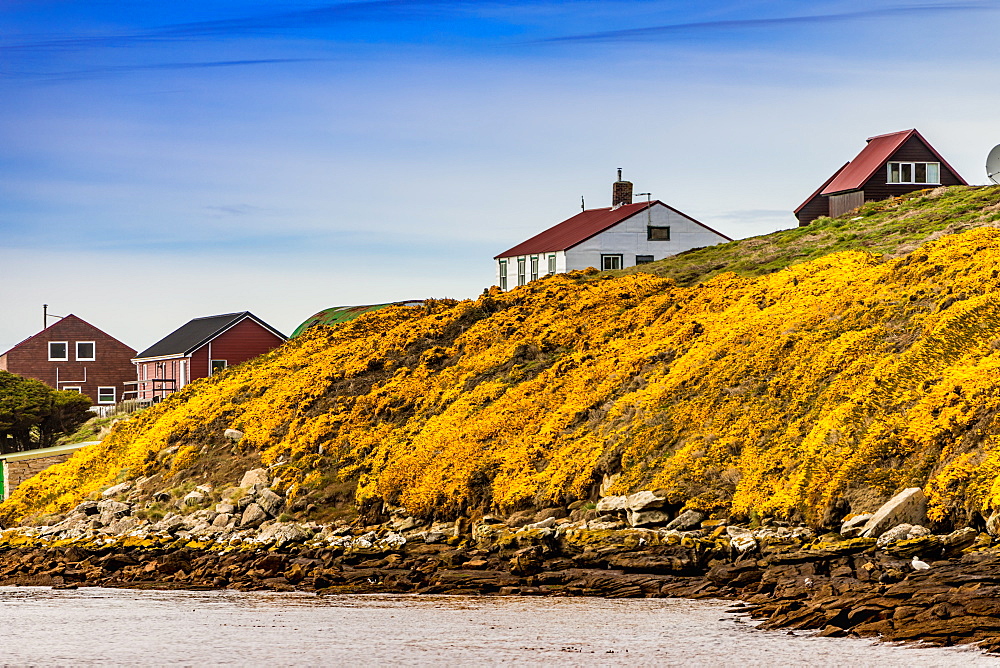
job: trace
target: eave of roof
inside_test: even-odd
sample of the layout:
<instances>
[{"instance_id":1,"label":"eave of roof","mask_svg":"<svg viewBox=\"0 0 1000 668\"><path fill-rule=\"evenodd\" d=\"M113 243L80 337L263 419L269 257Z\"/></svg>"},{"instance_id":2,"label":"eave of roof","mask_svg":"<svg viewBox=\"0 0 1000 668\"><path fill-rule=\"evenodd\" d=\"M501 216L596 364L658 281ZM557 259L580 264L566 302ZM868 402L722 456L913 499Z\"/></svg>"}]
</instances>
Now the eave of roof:
<instances>
[{"instance_id":1,"label":"eave of roof","mask_svg":"<svg viewBox=\"0 0 1000 668\"><path fill-rule=\"evenodd\" d=\"M830 195L860 189L875 173L911 137L917 137L931 152L964 186L968 184L915 128L907 130L870 137L865 148L822 190L821 195Z\"/></svg>"},{"instance_id":2,"label":"eave of roof","mask_svg":"<svg viewBox=\"0 0 1000 668\"><path fill-rule=\"evenodd\" d=\"M174 356L185 356L190 354L245 319L251 319L284 340L285 336L258 318L248 311L224 314L193 319L137 355L133 360Z\"/></svg>"},{"instance_id":3,"label":"eave of roof","mask_svg":"<svg viewBox=\"0 0 1000 668\"><path fill-rule=\"evenodd\" d=\"M567 250L643 211L652 206L661 205L727 240L732 239L658 200L651 201L583 211L560 223L495 256L494 259L531 254L561 251Z\"/></svg>"}]
</instances>

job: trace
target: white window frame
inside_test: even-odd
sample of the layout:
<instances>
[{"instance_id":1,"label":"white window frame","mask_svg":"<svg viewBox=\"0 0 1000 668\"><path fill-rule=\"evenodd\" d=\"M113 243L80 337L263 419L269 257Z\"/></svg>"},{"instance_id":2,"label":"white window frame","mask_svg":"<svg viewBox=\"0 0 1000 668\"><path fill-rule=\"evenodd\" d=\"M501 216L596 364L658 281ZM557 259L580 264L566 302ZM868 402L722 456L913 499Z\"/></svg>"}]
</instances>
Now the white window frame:
<instances>
[{"instance_id":1,"label":"white window frame","mask_svg":"<svg viewBox=\"0 0 1000 668\"><path fill-rule=\"evenodd\" d=\"M601 254L601 271L619 270L623 268L623 254ZM617 260L617 266L608 266L610 260L610 264L615 264L614 260Z\"/></svg>"},{"instance_id":2,"label":"white window frame","mask_svg":"<svg viewBox=\"0 0 1000 668\"><path fill-rule=\"evenodd\" d=\"M899 161L891 161L886 163L886 172L887 184L894 185L909 185L913 184L924 185L940 185L940 162L927 162L919 161L915 162ZM915 181L916 167L919 164L925 165L925 174L929 171L929 167L933 165L937 172L937 176L936 180L925 179L924 181ZM909 165L911 179L906 181L902 180L902 165ZM897 166L897 170L900 180L893 181L893 165Z\"/></svg>"},{"instance_id":3,"label":"white window frame","mask_svg":"<svg viewBox=\"0 0 1000 668\"><path fill-rule=\"evenodd\" d=\"M214 375L215 372L221 371L228 367L228 360L222 359L211 359L209 367L210 375ZM224 366L217 371L215 368L216 363L218 363L221 362Z\"/></svg>"},{"instance_id":4,"label":"white window frame","mask_svg":"<svg viewBox=\"0 0 1000 668\"><path fill-rule=\"evenodd\" d=\"M522 286L526 284L526 257L517 257L517 285Z\"/></svg>"},{"instance_id":5,"label":"white window frame","mask_svg":"<svg viewBox=\"0 0 1000 668\"><path fill-rule=\"evenodd\" d=\"M507 274L508 268L508 264L507 260L499 260L499 285L500 289L506 291L507 289L508 276Z\"/></svg>"},{"instance_id":6,"label":"white window frame","mask_svg":"<svg viewBox=\"0 0 1000 668\"><path fill-rule=\"evenodd\" d=\"M48 361L69 361L69 350L68 341L48 341ZM65 352L63 357L53 357L52 352L52 344L63 344Z\"/></svg>"},{"instance_id":7,"label":"white window frame","mask_svg":"<svg viewBox=\"0 0 1000 668\"><path fill-rule=\"evenodd\" d=\"M556 260L556 254L549 254L547 260L547 274L555 274L557 265Z\"/></svg>"},{"instance_id":8,"label":"white window frame","mask_svg":"<svg viewBox=\"0 0 1000 668\"><path fill-rule=\"evenodd\" d=\"M537 280L539 276L539 258L536 254L530 257L530 280Z\"/></svg>"},{"instance_id":9,"label":"white window frame","mask_svg":"<svg viewBox=\"0 0 1000 668\"><path fill-rule=\"evenodd\" d=\"M99 386L97 389L97 398L98 404L116 404L117 391L115 386ZM110 390L111 400L102 400L102 394L106 394L105 390Z\"/></svg>"},{"instance_id":10,"label":"white window frame","mask_svg":"<svg viewBox=\"0 0 1000 668\"><path fill-rule=\"evenodd\" d=\"M65 386L60 389L63 391L74 391L78 393L82 394L82 387L80 386Z\"/></svg>"},{"instance_id":11,"label":"white window frame","mask_svg":"<svg viewBox=\"0 0 1000 668\"><path fill-rule=\"evenodd\" d=\"M96 345L95 341L76 341L75 344L76 361L96 361ZM81 344L88 344L92 345L93 355L89 357L81 357L79 353L80 348L79 348Z\"/></svg>"}]
</instances>

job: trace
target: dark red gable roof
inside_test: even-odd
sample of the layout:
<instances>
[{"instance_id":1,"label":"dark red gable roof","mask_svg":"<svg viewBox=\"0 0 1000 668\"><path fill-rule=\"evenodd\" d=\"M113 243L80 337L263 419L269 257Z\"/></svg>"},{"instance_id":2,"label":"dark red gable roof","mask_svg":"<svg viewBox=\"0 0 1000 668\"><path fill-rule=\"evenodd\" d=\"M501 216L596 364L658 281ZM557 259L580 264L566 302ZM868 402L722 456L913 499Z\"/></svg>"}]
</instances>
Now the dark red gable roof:
<instances>
[{"instance_id":1,"label":"dark red gable roof","mask_svg":"<svg viewBox=\"0 0 1000 668\"><path fill-rule=\"evenodd\" d=\"M840 171L820 193L826 195L860 189L875 173L910 137L915 136L937 157L941 164L953 173L963 184L968 185L962 178L926 140L915 128L868 138L866 147L844 168Z\"/></svg>"},{"instance_id":2,"label":"dark red gable roof","mask_svg":"<svg viewBox=\"0 0 1000 668\"><path fill-rule=\"evenodd\" d=\"M730 241L728 236L724 235L658 200L651 201L583 211L564 221L495 256L494 259L514 256L567 250L600 233L653 205L660 204L712 232Z\"/></svg>"}]
</instances>

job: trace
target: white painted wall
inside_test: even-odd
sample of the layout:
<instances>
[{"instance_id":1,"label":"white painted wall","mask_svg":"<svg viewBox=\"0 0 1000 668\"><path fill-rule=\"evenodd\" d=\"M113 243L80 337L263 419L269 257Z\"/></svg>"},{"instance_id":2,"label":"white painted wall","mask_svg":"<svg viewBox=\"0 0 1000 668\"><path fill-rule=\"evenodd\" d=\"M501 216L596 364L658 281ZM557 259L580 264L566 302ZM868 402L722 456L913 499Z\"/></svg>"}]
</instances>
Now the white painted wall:
<instances>
[{"instance_id":1,"label":"white painted wall","mask_svg":"<svg viewBox=\"0 0 1000 668\"><path fill-rule=\"evenodd\" d=\"M727 239L661 204L656 204L646 210L638 213L597 235L566 251L568 271L593 267L601 269L601 254L623 254L623 267L634 266L636 255L652 255L655 260L660 260L686 250L726 242ZM670 241L647 241L647 226L670 227Z\"/></svg>"},{"instance_id":2,"label":"white painted wall","mask_svg":"<svg viewBox=\"0 0 1000 668\"><path fill-rule=\"evenodd\" d=\"M652 255L655 260L660 260L686 250L723 243L729 240L661 204L657 203L566 251L556 251L556 274L590 267L601 268L601 254L622 254L623 268L635 265L636 255ZM500 285L500 260L507 260L507 290L518 286L517 273L518 257L499 258L495 262L496 270L495 285ZM659 227L670 227L670 241L647 241L647 230L648 226ZM540 263L539 276L545 275L548 253L538 255ZM527 279L530 280L530 254L525 257Z\"/></svg>"}]
</instances>

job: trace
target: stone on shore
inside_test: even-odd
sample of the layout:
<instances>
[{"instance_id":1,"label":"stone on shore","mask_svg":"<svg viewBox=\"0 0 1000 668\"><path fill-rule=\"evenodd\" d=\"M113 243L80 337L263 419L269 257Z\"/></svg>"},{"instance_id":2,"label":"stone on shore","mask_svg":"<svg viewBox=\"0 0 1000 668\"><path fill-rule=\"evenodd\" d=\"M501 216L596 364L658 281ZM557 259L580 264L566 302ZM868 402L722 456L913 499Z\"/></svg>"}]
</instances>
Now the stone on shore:
<instances>
[{"instance_id":1,"label":"stone on shore","mask_svg":"<svg viewBox=\"0 0 1000 668\"><path fill-rule=\"evenodd\" d=\"M628 508L628 496L607 496L600 499L596 505L596 510L601 513L612 512L625 512Z\"/></svg>"},{"instance_id":2,"label":"stone on shore","mask_svg":"<svg viewBox=\"0 0 1000 668\"><path fill-rule=\"evenodd\" d=\"M860 536L877 538L891 528L901 524L925 524L927 520L926 515L926 497L918 486L901 491L880 507L865 524Z\"/></svg>"},{"instance_id":3,"label":"stone on shore","mask_svg":"<svg viewBox=\"0 0 1000 668\"><path fill-rule=\"evenodd\" d=\"M229 440L233 442L237 442L243 438L245 432L235 429L229 428L224 431L224 437Z\"/></svg>"},{"instance_id":4,"label":"stone on shore","mask_svg":"<svg viewBox=\"0 0 1000 668\"><path fill-rule=\"evenodd\" d=\"M268 475L267 469L261 468L246 471L240 482L239 487L246 489L250 489L257 485L267 487L270 479Z\"/></svg>"},{"instance_id":5,"label":"stone on shore","mask_svg":"<svg viewBox=\"0 0 1000 668\"><path fill-rule=\"evenodd\" d=\"M653 509L661 509L667 501L666 497L659 495L652 491L646 490L634 493L628 496L626 500L626 506L629 511L641 511Z\"/></svg>"},{"instance_id":6,"label":"stone on shore","mask_svg":"<svg viewBox=\"0 0 1000 668\"><path fill-rule=\"evenodd\" d=\"M240 527L256 527L263 523L267 518L267 513L256 503L250 503L243 512L240 523Z\"/></svg>"},{"instance_id":7,"label":"stone on shore","mask_svg":"<svg viewBox=\"0 0 1000 668\"><path fill-rule=\"evenodd\" d=\"M660 510L655 510L637 511L629 509L627 517L629 525L636 527L650 526L667 524L671 519L668 514Z\"/></svg>"},{"instance_id":8,"label":"stone on shore","mask_svg":"<svg viewBox=\"0 0 1000 668\"><path fill-rule=\"evenodd\" d=\"M700 527L706 516L703 512L691 509L688 509L681 513L675 518L666 524L665 529L669 530L686 531L696 529Z\"/></svg>"},{"instance_id":9,"label":"stone on shore","mask_svg":"<svg viewBox=\"0 0 1000 668\"><path fill-rule=\"evenodd\" d=\"M860 514L845 520L842 524L840 530L840 534L846 538L851 538L860 536L864 526L872 517L872 514Z\"/></svg>"},{"instance_id":10,"label":"stone on shore","mask_svg":"<svg viewBox=\"0 0 1000 668\"><path fill-rule=\"evenodd\" d=\"M269 488L263 488L257 495L255 501L266 513L273 517L277 517L284 506L284 499Z\"/></svg>"},{"instance_id":11,"label":"stone on shore","mask_svg":"<svg viewBox=\"0 0 1000 668\"><path fill-rule=\"evenodd\" d=\"M102 498L106 499L115 497L128 491L132 488L132 482L123 482L108 488L101 493Z\"/></svg>"}]
</instances>

